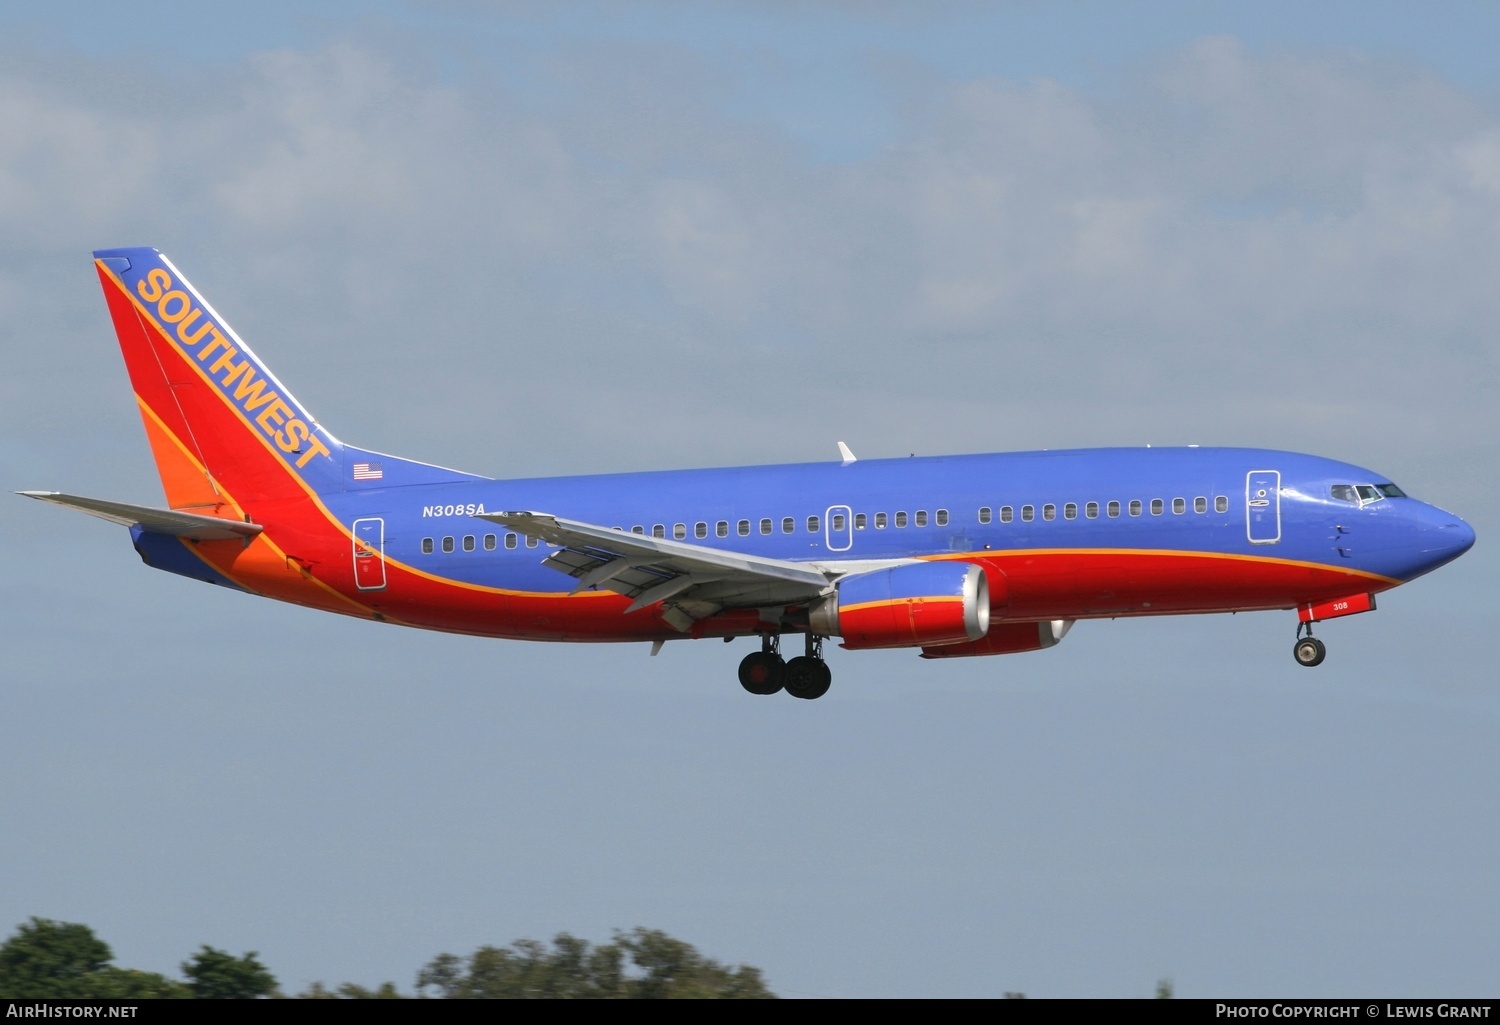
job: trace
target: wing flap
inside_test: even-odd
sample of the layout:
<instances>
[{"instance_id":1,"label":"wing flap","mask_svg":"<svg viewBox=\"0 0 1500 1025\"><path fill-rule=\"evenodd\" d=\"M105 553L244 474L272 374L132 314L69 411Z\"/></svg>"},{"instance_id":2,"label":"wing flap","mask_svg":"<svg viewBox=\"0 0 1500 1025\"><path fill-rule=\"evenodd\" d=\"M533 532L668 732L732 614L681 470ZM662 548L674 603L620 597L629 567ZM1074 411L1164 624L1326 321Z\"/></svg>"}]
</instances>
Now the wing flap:
<instances>
[{"instance_id":1,"label":"wing flap","mask_svg":"<svg viewBox=\"0 0 1500 1025\"><path fill-rule=\"evenodd\" d=\"M223 518L108 501L47 491L22 491L17 494L54 504L76 509L102 519L129 527L138 526L150 533L181 537L198 541L248 539L262 532L262 525Z\"/></svg>"}]
</instances>

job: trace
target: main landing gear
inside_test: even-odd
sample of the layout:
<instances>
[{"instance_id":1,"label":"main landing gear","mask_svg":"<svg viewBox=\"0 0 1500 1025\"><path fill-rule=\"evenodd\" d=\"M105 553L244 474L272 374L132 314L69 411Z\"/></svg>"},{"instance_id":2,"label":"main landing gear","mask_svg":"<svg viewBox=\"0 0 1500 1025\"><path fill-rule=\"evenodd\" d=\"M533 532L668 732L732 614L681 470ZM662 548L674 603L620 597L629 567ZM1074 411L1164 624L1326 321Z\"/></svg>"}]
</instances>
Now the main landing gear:
<instances>
[{"instance_id":1,"label":"main landing gear","mask_svg":"<svg viewBox=\"0 0 1500 1025\"><path fill-rule=\"evenodd\" d=\"M806 636L806 654L784 661L779 651L780 635L768 633L762 636L762 650L748 655L741 662L738 672L741 685L751 694L768 695L784 690L791 696L806 700L816 699L827 693L831 684L831 672L821 656L822 638L811 634Z\"/></svg>"},{"instance_id":2,"label":"main landing gear","mask_svg":"<svg viewBox=\"0 0 1500 1025\"><path fill-rule=\"evenodd\" d=\"M1295 642L1293 652L1295 660L1304 667L1315 667L1322 663L1326 656L1326 646L1312 635L1312 622L1298 624L1298 638ZM1302 636L1305 629L1306 635Z\"/></svg>"}]
</instances>

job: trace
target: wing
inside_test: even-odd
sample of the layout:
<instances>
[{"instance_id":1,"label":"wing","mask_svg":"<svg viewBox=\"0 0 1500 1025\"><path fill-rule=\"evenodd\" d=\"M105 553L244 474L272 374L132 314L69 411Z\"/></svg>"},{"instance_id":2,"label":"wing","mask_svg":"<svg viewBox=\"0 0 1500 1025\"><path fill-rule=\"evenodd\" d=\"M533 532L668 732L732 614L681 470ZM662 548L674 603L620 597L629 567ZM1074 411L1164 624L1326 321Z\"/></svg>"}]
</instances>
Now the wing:
<instances>
[{"instance_id":1,"label":"wing","mask_svg":"<svg viewBox=\"0 0 1500 1025\"><path fill-rule=\"evenodd\" d=\"M823 573L800 564L637 534L533 512L516 511L479 514L479 518L499 523L527 537L535 537L557 547L542 562L577 579L573 594L591 587L602 587L632 598L627 614L660 601L668 606L662 617L678 630L687 631L695 621L727 607L748 608L794 605L809 602L830 589L830 578Z\"/></svg>"},{"instance_id":2,"label":"wing","mask_svg":"<svg viewBox=\"0 0 1500 1025\"><path fill-rule=\"evenodd\" d=\"M126 526L139 526L148 532L202 541L213 540L248 539L262 532L262 525L234 520L69 495L55 492L24 491L19 494L47 502L73 508L106 520Z\"/></svg>"}]
</instances>

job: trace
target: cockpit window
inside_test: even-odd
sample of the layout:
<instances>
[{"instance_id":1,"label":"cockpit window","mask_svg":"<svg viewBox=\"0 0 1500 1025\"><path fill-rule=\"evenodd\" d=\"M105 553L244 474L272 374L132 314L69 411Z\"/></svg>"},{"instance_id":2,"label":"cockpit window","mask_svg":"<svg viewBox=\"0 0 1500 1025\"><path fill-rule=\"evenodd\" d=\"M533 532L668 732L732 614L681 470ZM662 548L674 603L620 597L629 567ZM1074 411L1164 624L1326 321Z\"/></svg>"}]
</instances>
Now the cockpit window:
<instances>
[{"instance_id":1,"label":"cockpit window","mask_svg":"<svg viewBox=\"0 0 1500 1025\"><path fill-rule=\"evenodd\" d=\"M1331 495L1334 500L1342 501L1357 505L1359 499L1354 486L1346 484L1335 484L1331 486Z\"/></svg>"},{"instance_id":2,"label":"cockpit window","mask_svg":"<svg viewBox=\"0 0 1500 1025\"><path fill-rule=\"evenodd\" d=\"M1375 484L1376 489L1384 496L1390 498L1403 498L1408 497L1400 488L1392 483Z\"/></svg>"},{"instance_id":3,"label":"cockpit window","mask_svg":"<svg viewBox=\"0 0 1500 1025\"><path fill-rule=\"evenodd\" d=\"M1357 490L1361 504L1365 504L1378 501L1384 497L1373 485L1358 485Z\"/></svg>"}]
</instances>

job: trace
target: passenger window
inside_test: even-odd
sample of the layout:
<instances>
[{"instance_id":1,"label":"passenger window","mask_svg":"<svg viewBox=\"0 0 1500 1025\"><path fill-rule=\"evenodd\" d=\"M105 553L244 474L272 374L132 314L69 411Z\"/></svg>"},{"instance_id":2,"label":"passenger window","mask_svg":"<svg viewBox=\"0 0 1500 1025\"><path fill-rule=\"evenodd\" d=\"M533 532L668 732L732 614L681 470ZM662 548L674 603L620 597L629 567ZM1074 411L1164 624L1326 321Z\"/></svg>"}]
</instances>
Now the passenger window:
<instances>
[{"instance_id":1,"label":"passenger window","mask_svg":"<svg viewBox=\"0 0 1500 1025\"><path fill-rule=\"evenodd\" d=\"M1172 508L1174 514L1183 514L1186 510L1186 501L1182 498L1174 498Z\"/></svg>"},{"instance_id":2,"label":"passenger window","mask_svg":"<svg viewBox=\"0 0 1500 1025\"><path fill-rule=\"evenodd\" d=\"M938 509L935 513L935 524L938 526L944 526L948 525L949 519L949 512L945 509Z\"/></svg>"},{"instance_id":3,"label":"passenger window","mask_svg":"<svg viewBox=\"0 0 1500 1025\"><path fill-rule=\"evenodd\" d=\"M728 521L717 521L715 531L717 537L724 538L729 537L729 525Z\"/></svg>"},{"instance_id":4,"label":"passenger window","mask_svg":"<svg viewBox=\"0 0 1500 1025\"><path fill-rule=\"evenodd\" d=\"M1063 507L1064 518L1068 520L1073 520L1077 518L1078 506L1074 503L1068 503Z\"/></svg>"},{"instance_id":5,"label":"passenger window","mask_svg":"<svg viewBox=\"0 0 1500 1025\"><path fill-rule=\"evenodd\" d=\"M665 527L663 524L654 524L652 528L652 536L658 538L666 538Z\"/></svg>"},{"instance_id":6,"label":"passenger window","mask_svg":"<svg viewBox=\"0 0 1500 1025\"><path fill-rule=\"evenodd\" d=\"M742 519L737 522L737 532L739 536L749 536L751 532L751 522L747 519Z\"/></svg>"},{"instance_id":7,"label":"passenger window","mask_svg":"<svg viewBox=\"0 0 1500 1025\"><path fill-rule=\"evenodd\" d=\"M1021 518L1023 522L1031 522L1034 518L1034 507L1030 505L1023 505L1021 508Z\"/></svg>"},{"instance_id":8,"label":"passenger window","mask_svg":"<svg viewBox=\"0 0 1500 1025\"><path fill-rule=\"evenodd\" d=\"M1164 502L1160 499L1153 499L1150 504L1151 514L1154 515L1161 515L1164 511Z\"/></svg>"},{"instance_id":9,"label":"passenger window","mask_svg":"<svg viewBox=\"0 0 1500 1025\"><path fill-rule=\"evenodd\" d=\"M483 541L483 546L486 551L492 551L496 549L497 545L497 539L495 534L485 534Z\"/></svg>"},{"instance_id":10,"label":"passenger window","mask_svg":"<svg viewBox=\"0 0 1500 1025\"><path fill-rule=\"evenodd\" d=\"M513 533L507 533L504 540L505 548L513 550L517 548L517 535Z\"/></svg>"},{"instance_id":11,"label":"passenger window","mask_svg":"<svg viewBox=\"0 0 1500 1025\"><path fill-rule=\"evenodd\" d=\"M686 524L680 522L673 525L673 538L679 540L685 540L687 533Z\"/></svg>"},{"instance_id":12,"label":"passenger window","mask_svg":"<svg viewBox=\"0 0 1500 1025\"><path fill-rule=\"evenodd\" d=\"M1129 504L1129 514L1134 517L1142 515L1143 506L1141 500L1131 500Z\"/></svg>"},{"instance_id":13,"label":"passenger window","mask_svg":"<svg viewBox=\"0 0 1500 1025\"><path fill-rule=\"evenodd\" d=\"M434 539L430 537L422 538L421 545L421 550L423 554L432 554L434 551Z\"/></svg>"},{"instance_id":14,"label":"passenger window","mask_svg":"<svg viewBox=\"0 0 1500 1025\"><path fill-rule=\"evenodd\" d=\"M1215 511L1219 513L1224 513L1228 511L1229 502L1227 496L1220 495L1215 497L1214 503Z\"/></svg>"},{"instance_id":15,"label":"passenger window","mask_svg":"<svg viewBox=\"0 0 1500 1025\"><path fill-rule=\"evenodd\" d=\"M1009 523L1013 521L1014 517L1014 513L1013 508L1007 505L1000 508L1000 521L1003 523Z\"/></svg>"},{"instance_id":16,"label":"passenger window","mask_svg":"<svg viewBox=\"0 0 1500 1025\"><path fill-rule=\"evenodd\" d=\"M454 551L454 538L451 536L445 536L442 541L442 549L444 553L450 553Z\"/></svg>"},{"instance_id":17,"label":"passenger window","mask_svg":"<svg viewBox=\"0 0 1500 1025\"><path fill-rule=\"evenodd\" d=\"M782 534L792 534L795 530L795 521L794 517L784 517L782 521Z\"/></svg>"},{"instance_id":18,"label":"passenger window","mask_svg":"<svg viewBox=\"0 0 1500 1025\"><path fill-rule=\"evenodd\" d=\"M978 521L982 524L987 524L991 522L992 515L990 507L981 507L978 512Z\"/></svg>"},{"instance_id":19,"label":"passenger window","mask_svg":"<svg viewBox=\"0 0 1500 1025\"><path fill-rule=\"evenodd\" d=\"M864 530L867 526L867 515L864 513L857 513L854 518L854 526L856 530Z\"/></svg>"},{"instance_id":20,"label":"passenger window","mask_svg":"<svg viewBox=\"0 0 1500 1025\"><path fill-rule=\"evenodd\" d=\"M538 547L539 539L534 536L527 536L525 544L529 548L533 548Z\"/></svg>"},{"instance_id":21,"label":"passenger window","mask_svg":"<svg viewBox=\"0 0 1500 1025\"><path fill-rule=\"evenodd\" d=\"M895 527L899 528L903 528L907 526L908 519L906 511L899 511L895 513L894 520Z\"/></svg>"},{"instance_id":22,"label":"passenger window","mask_svg":"<svg viewBox=\"0 0 1500 1025\"><path fill-rule=\"evenodd\" d=\"M1195 513L1202 514L1207 512L1207 498L1200 496L1194 499L1194 509Z\"/></svg>"},{"instance_id":23,"label":"passenger window","mask_svg":"<svg viewBox=\"0 0 1500 1025\"><path fill-rule=\"evenodd\" d=\"M1088 519L1098 518L1100 508L1099 503L1095 501L1091 501L1086 504L1085 509L1085 514Z\"/></svg>"},{"instance_id":24,"label":"passenger window","mask_svg":"<svg viewBox=\"0 0 1500 1025\"><path fill-rule=\"evenodd\" d=\"M706 522L698 521L694 527L694 536L699 539L706 538L708 534L708 526Z\"/></svg>"},{"instance_id":25,"label":"passenger window","mask_svg":"<svg viewBox=\"0 0 1500 1025\"><path fill-rule=\"evenodd\" d=\"M643 525L634 525L631 529L631 533L639 535L644 535L645 531Z\"/></svg>"},{"instance_id":26,"label":"passenger window","mask_svg":"<svg viewBox=\"0 0 1500 1025\"><path fill-rule=\"evenodd\" d=\"M1050 503L1043 506L1043 519L1049 521L1056 519L1056 506Z\"/></svg>"},{"instance_id":27,"label":"passenger window","mask_svg":"<svg viewBox=\"0 0 1500 1025\"><path fill-rule=\"evenodd\" d=\"M1117 501L1110 501L1107 505L1107 515L1112 518L1119 517L1121 513L1121 504Z\"/></svg>"},{"instance_id":28,"label":"passenger window","mask_svg":"<svg viewBox=\"0 0 1500 1025\"><path fill-rule=\"evenodd\" d=\"M846 517L842 514L834 514L831 518L831 529L835 531L842 531L846 529Z\"/></svg>"},{"instance_id":29,"label":"passenger window","mask_svg":"<svg viewBox=\"0 0 1500 1025\"><path fill-rule=\"evenodd\" d=\"M807 531L810 533L817 533L820 529L820 520L818 516L808 516L806 521Z\"/></svg>"},{"instance_id":30,"label":"passenger window","mask_svg":"<svg viewBox=\"0 0 1500 1025\"><path fill-rule=\"evenodd\" d=\"M875 514L874 524L876 529L885 529L887 526L887 514L884 512L879 512Z\"/></svg>"},{"instance_id":31,"label":"passenger window","mask_svg":"<svg viewBox=\"0 0 1500 1025\"><path fill-rule=\"evenodd\" d=\"M928 513L924 510L919 510L914 513L914 525L918 527L925 527L928 523Z\"/></svg>"},{"instance_id":32,"label":"passenger window","mask_svg":"<svg viewBox=\"0 0 1500 1025\"><path fill-rule=\"evenodd\" d=\"M465 535L462 543L464 552L471 552L475 550L476 544L476 539L474 535Z\"/></svg>"},{"instance_id":33,"label":"passenger window","mask_svg":"<svg viewBox=\"0 0 1500 1025\"><path fill-rule=\"evenodd\" d=\"M773 531L773 521L768 518L761 518L759 525L759 530L762 535L770 535Z\"/></svg>"}]
</instances>

